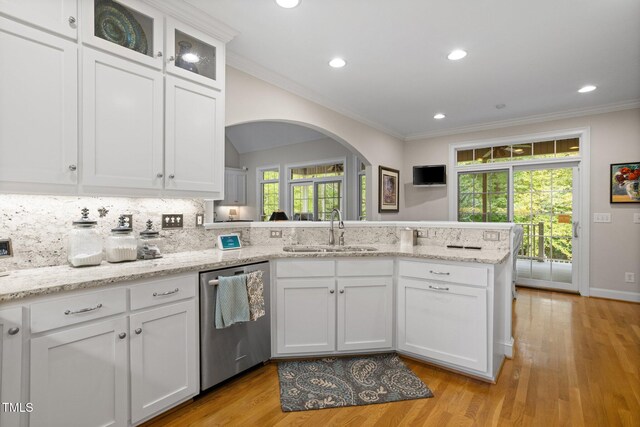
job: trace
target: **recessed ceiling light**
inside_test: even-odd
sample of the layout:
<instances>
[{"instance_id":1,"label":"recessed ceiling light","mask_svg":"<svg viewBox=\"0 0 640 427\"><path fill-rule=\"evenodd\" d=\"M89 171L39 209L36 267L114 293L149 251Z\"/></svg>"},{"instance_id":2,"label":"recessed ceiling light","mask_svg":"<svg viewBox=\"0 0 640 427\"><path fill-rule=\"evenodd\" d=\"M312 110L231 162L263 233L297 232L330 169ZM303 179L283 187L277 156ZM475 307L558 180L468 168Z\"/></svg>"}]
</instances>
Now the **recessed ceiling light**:
<instances>
[{"instance_id":1,"label":"recessed ceiling light","mask_svg":"<svg viewBox=\"0 0 640 427\"><path fill-rule=\"evenodd\" d=\"M300 0L276 0L276 3L281 7L289 9L290 8L294 8L300 4Z\"/></svg>"},{"instance_id":2,"label":"recessed ceiling light","mask_svg":"<svg viewBox=\"0 0 640 427\"><path fill-rule=\"evenodd\" d=\"M463 50L458 49L453 51L446 57L450 60L459 60L467 56L467 52Z\"/></svg>"},{"instance_id":3,"label":"recessed ceiling light","mask_svg":"<svg viewBox=\"0 0 640 427\"><path fill-rule=\"evenodd\" d=\"M446 117L445 114L441 113L438 113L434 115L433 118L437 120L444 119Z\"/></svg>"},{"instance_id":4,"label":"recessed ceiling light","mask_svg":"<svg viewBox=\"0 0 640 427\"><path fill-rule=\"evenodd\" d=\"M341 68L345 66L346 65L346 61L344 59L337 57L338 58L333 58L329 63L330 66L334 68Z\"/></svg>"},{"instance_id":5,"label":"recessed ceiling light","mask_svg":"<svg viewBox=\"0 0 640 427\"><path fill-rule=\"evenodd\" d=\"M594 91L596 88L596 86L592 85L586 85L584 86L577 91L580 93L586 93Z\"/></svg>"}]
</instances>

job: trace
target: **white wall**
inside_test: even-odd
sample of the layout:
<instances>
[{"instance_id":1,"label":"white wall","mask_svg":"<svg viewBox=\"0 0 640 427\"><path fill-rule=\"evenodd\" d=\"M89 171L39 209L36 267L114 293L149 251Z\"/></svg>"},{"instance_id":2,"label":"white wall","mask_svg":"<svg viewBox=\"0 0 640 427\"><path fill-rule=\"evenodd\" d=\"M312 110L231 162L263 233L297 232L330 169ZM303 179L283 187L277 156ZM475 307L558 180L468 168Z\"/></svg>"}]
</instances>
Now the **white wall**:
<instances>
[{"instance_id":1,"label":"white wall","mask_svg":"<svg viewBox=\"0 0 640 427\"><path fill-rule=\"evenodd\" d=\"M256 151L243 154L239 157L240 165L248 168L248 180L247 184L248 198L248 206L242 208L242 219L257 219L257 211L256 167L280 165L281 179L280 183L281 205L282 209L287 210L282 197L286 191L284 179L285 165L295 163L333 159L346 158L346 167L349 172L353 168L354 154L341 144L329 138L265 150ZM355 199L353 194L349 192L347 206L350 211ZM351 190L353 184L348 173L346 183L347 191ZM348 219L356 219L352 217Z\"/></svg>"},{"instance_id":2,"label":"white wall","mask_svg":"<svg viewBox=\"0 0 640 427\"><path fill-rule=\"evenodd\" d=\"M615 112L477 132L433 138L406 143L402 170L406 178L410 175L413 165L448 163L448 144L463 142L586 127L590 128L591 153L590 172L590 219L594 212L610 212L612 217L611 224L590 224L591 245L590 250L590 275L592 294L613 297L620 295L596 291L600 289L632 293L626 296L640 301L640 224L633 224L633 213L640 213L640 204L619 205L609 203L609 168L612 163L640 161L640 108ZM405 205L401 212L401 220L448 220L448 201L446 188L416 188L405 184ZM624 283L624 272L635 272L636 284ZM448 164L448 174L452 170Z\"/></svg>"},{"instance_id":3,"label":"white wall","mask_svg":"<svg viewBox=\"0 0 640 427\"><path fill-rule=\"evenodd\" d=\"M377 214L378 166L382 165L396 169L402 168L404 143L398 139L308 100L231 67L227 67L226 84L226 126L256 121L266 120L285 121L313 128L350 147L372 163L371 195L368 199L369 220L397 220L401 214ZM404 191L400 190L400 207L404 204ZM401 174L401 181L408 178Z\"/></svg>"},{"instance_id":4,"label":"white wall","mask_svg":"<svg viewBox=\"0 0 640 427\"><path fill-rule=\"evenodd\" d=\"M240 166L239 154L228 138L225 138L225 167L239 168Z\"/></svg>"}]
</instances>

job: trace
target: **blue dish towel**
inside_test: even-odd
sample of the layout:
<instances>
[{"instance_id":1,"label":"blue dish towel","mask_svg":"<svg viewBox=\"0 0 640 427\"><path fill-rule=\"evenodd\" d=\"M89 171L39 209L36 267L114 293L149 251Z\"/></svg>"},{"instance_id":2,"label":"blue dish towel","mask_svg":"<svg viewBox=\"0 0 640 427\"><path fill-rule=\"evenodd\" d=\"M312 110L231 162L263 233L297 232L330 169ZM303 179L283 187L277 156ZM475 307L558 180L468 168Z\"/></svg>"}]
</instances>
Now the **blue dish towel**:
<instances>
[{"instance_id":1,"label":"blue dish towel","mask_svg":"<svg viewBox=\"0 0 640 427\"><path fill-rule=\"evenodd\" d=\"M225 328L239 322L250 321L250 315L247 290L247 275L236 275L238 276L219 277L215 309L215 328L220 329Z\"/></svg>"}]
</instances>

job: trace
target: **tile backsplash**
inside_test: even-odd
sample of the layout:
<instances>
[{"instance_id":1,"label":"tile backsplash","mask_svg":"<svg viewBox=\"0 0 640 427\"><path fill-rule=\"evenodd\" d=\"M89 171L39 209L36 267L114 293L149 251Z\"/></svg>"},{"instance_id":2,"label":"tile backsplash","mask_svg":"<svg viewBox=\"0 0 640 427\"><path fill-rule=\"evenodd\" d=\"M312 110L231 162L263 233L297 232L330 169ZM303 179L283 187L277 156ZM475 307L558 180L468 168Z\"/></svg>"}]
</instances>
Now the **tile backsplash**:
<instances>
[{"instance_id":1,"label":"tile backsplash","mask_svg":"<svg viewBox=\"0 0 640 427\"><path fill-rule=\"evenodd\" d=\"M0 267L19 269L67 264L66 237L72 226L71 222L81 217L81 209L85 207L89 209L90 218L98 221L97 228L103 236L107 237L121 214L133 214L133 231L136 236L144 229L147 220L151 219L165 240L165 254L193 250L200 250L214 247L215 235L201 227L195 228L195 214L204 212L204 201L197 199L172 199L62 196L10 195L0 194L0 238L12 238L14 257L0 259ZM163 214L184 214L184 227L180 229L161 229L161 215ZM100 218L98 209L105 208L109 211L104 218Z\"/></svg>"}]
</instances>

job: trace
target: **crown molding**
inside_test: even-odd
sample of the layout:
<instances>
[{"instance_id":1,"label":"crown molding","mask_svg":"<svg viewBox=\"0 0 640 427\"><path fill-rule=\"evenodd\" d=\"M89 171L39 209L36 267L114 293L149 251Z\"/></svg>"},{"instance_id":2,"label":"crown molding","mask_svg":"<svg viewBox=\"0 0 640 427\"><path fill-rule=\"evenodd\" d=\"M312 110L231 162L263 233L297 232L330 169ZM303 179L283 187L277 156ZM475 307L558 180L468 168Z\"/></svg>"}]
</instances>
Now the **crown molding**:
<instances>
[{"instance_id":1,"label":"crown molding","mask_svg":"<svg viewBox=\"0 0 640 427\"><path fill-rule=\"evenodd\" d=\"M169 0L142 0L147 3L167 14L184 22L197 29L213 36L226 44L239 34L238 31L196 7L183 1Z\"/></svg>"},{"instance_id":2,"label":"crown molding","mask_svg":"<svg viewBox=\"0 0 640 427\"><path fill-rule=\"evenodd\" d=\"M564 119L612 112L625 110L629 109L640 108L640 100L632 100L618 103L607 104L601 106L584 108L529 116L521 118L490 122L481 124L454 128L438 131L430 131L409 135L404 138L404 141L409 143L417 141L436 137L468 133L509 127L521 125L532 124Z\"/></svg>"},{"instance_id":3,"label":"crown molding","mask_svg":"<svg viewBox=\"0 0 640 427\"><path fill-rule=\"evenodd\" d=\"M363 124L400 140L403 142L406 136L397 131L365 118L331 101L327 98L307 88L276 72L262 66L227 49L226 58L227 65L237 69L292 93L322 106Z\"/></svg>"}]
</instances>

